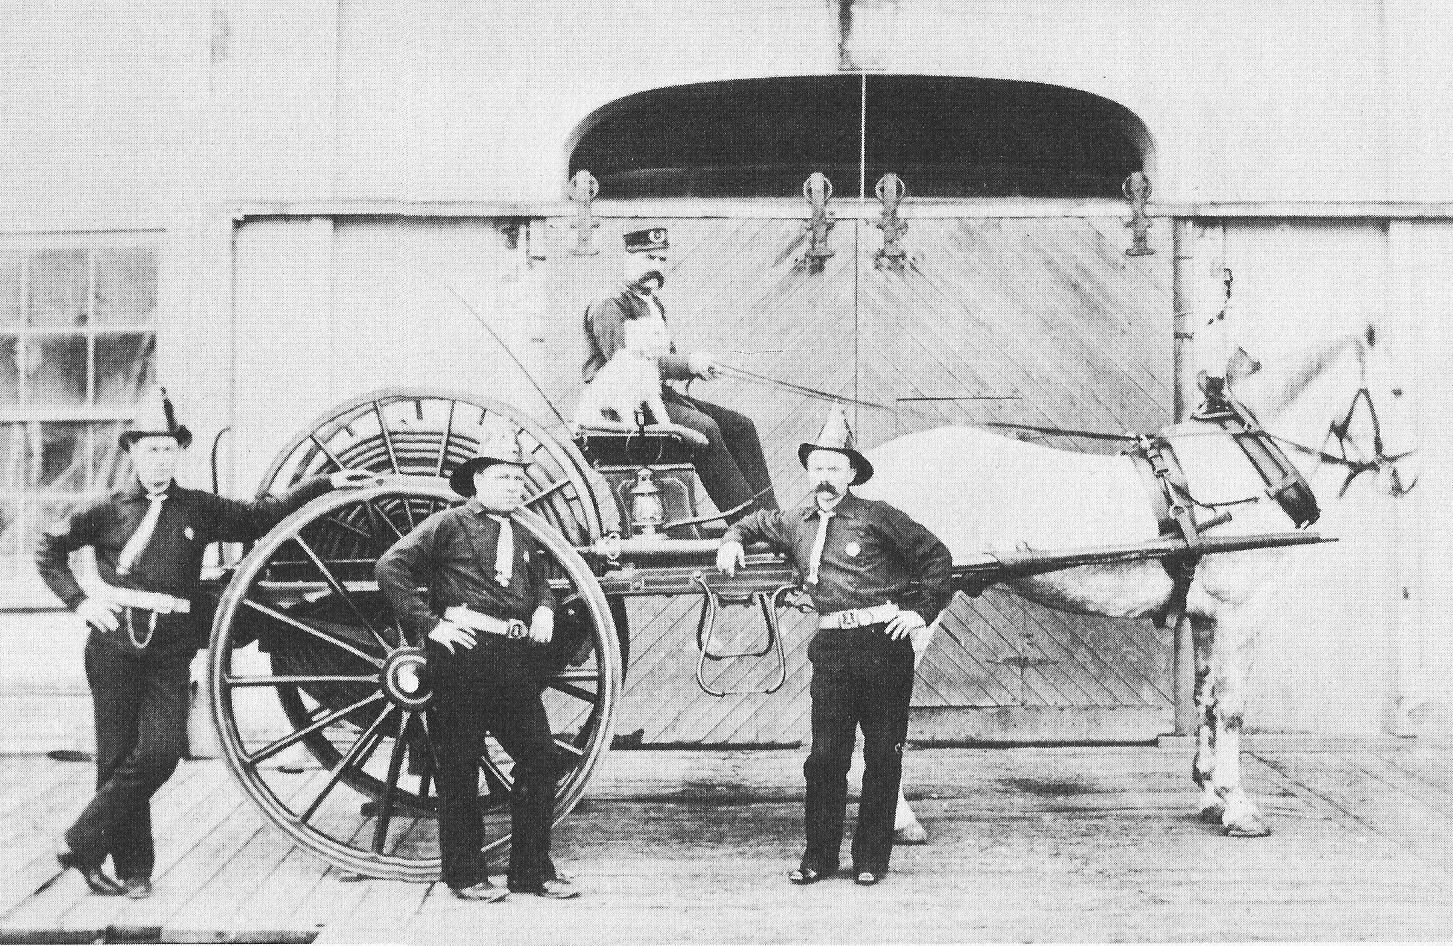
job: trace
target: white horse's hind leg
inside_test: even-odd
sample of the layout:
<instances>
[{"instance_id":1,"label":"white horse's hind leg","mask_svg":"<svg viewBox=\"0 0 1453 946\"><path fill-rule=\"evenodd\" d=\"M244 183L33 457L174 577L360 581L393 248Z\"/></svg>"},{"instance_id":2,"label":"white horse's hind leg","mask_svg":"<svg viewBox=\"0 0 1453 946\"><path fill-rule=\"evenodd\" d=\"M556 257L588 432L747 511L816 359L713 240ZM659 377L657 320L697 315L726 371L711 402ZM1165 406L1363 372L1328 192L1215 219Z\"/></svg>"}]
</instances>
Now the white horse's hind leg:
<instances>
[{"instance_id":1,"label":"white horse's hind leg","mask_svg":"<svg viewBox=\"0 0 1453 946\"><path fill-rule=\"evenodd\" d=\"M1200 790L1198 804L1199 816L1204 821L1220 824L1224 811L1224 805L1214 786L1215 719L1215 696L1211 680L1211 663L1215 626L1214 619L1195 616L1190 617L1194 645L1195 675L1193 698L1197 713L1197 742L1192 771L1193 781Z\"/></svg>"},{"instance_id":2,"label":"white horse's hind leg","mask_svg":"<svg viewBox=\"0 0 1453 946\"><path fill-rule=\"evenodd\" d=\"M896 805L894 829L894 844L905 845L926 844L928 839L926 832L907 802L900 785Z\"/></svg>"}]
</instances>

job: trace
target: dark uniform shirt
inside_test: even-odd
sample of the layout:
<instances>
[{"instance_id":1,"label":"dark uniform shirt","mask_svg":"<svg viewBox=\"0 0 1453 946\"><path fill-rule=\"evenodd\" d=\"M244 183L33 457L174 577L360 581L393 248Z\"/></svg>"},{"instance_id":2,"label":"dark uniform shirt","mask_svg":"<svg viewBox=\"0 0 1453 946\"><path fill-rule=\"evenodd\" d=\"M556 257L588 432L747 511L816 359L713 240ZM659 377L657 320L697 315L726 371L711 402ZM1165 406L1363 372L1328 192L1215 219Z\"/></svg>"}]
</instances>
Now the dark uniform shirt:
<instances>
[{"instance_id":1,"label":"dark uniform shirt","mask_svg":"<svg viewBox=\"0 0 1453 946\"><path fill-rule=\"evenodd\" d=\"M289 514L332 488L326 476L308 479L283 496L270 496L248 503L170 484L150 540L125 576L117 574L119 555L145 517L151 502L139 481L134 479L129 487L81 504L40 535L35 558L43 580L68 608L74 610L87 596L69 566L69 554L89 545L94 548L99 577L110 586L169 594L194 601L191 616L177 615L160 625L156 648L200 643L196 627L205 611L198 603L203 555L208 545L216 541L251 541L260 537ZM121 644L125 634L110 634L105 636Z\"/></svg>"},{"instance_id":2,"label":"dark uniform shirt","mask_svg":"<svg viewBox=\"0 0 1453 946\"><path fill-rule=\"evenodd\" d=\"M378 561L375 572L381 589L404 629L421 638L434 628L446 607L462 604L491 617L529 622L535 610L542 606L553 610L556 603L548 582L547 555L537 541L517 525L513 527L514 554L509 585L502 585L496 580L495 561L500 525L478 502L473 501L434 513L397 543Z\"/></svg>"},{"instance_id":3,"label":"dark uniform shirt","mask_svg":"<svg viewBox=\"0 0 1453 946\"><path fill-rule=\"evenodd\" d=\"M587 357L582 368L582 379L588 383L595 375L626 344L625 321L652 316L645 298L626 288L619 294L596 302L587 307L584 318L584 327L587 344ZM676 380L688 380L693 377L687 357L676 353L673 342L670 354L659 358L658 362L663 379Z\"/></svg>"},{"instance_id":4,"label":"dark uniform shirt","mask_svg":"<svg viewBox=\"0 0 1453 946\"><path fill-rule=\"evenodd\" d=\"M879 606L888 603L916 612L930 624L951 599L951 554L945 545L927 529L888 503L864 499L849 493L833 508L819 568L819 582L806 587L819 613ZM765 542L788 555L803 577L808 573L819 526L820 509L814 500L794 510L760 510L733 524L724 539L740 543Z\"/></svg>"}]
</instances>

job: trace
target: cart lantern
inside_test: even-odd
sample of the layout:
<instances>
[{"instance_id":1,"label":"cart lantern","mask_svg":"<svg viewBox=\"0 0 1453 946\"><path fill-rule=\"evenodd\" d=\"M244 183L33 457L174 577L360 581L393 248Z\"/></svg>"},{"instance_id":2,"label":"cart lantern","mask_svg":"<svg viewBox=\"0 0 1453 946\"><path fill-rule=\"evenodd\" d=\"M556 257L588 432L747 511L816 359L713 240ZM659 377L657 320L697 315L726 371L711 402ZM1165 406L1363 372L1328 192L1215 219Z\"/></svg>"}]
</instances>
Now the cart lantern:
<instances>
[{"instance_id":1,"label":"cart lantern","mask_svg":"<svg viewBox=\"0 0 1453 946\"><path fill-rule=\"evenodd\" d=\"M660 534L665 522L665 510L660 488L655 481L651 470L646 466L638 470L636 482L630 487L632 530L637 536L655 536Z\"/></svg>"}]
</instances>

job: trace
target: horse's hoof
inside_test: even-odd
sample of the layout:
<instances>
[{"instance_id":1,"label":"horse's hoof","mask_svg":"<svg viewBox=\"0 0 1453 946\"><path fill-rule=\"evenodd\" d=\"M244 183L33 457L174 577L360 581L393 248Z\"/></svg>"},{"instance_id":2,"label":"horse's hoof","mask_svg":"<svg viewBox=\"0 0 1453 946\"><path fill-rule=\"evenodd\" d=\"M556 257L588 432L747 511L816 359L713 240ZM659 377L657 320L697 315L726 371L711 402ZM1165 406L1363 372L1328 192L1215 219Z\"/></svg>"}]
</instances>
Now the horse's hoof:
<instances>
[{"instance_id":1,"label":"horse's hoof","mask_svg":"<svg viewBox=\"0 0 1453 946\"><path fill-rule=\"evenodd\" d=\"M1264 822L1257 821L1228 824L1224 826L1225 836L1234 838L1257 838L1270 836L1273 832Z\"/></svg>"},{"instance_id":2,"label":"horse's hoof","mask_svg":"<svg viewBox=\"0 0 1453 946\"><path fill-rule=\"evenodd\" d=\"M895 829L893 841L897 845L923 845L928 843L928 837L926 831L921 824L915 821L911 824L901 828Z\"/></svg>"},{"instance_id":3,"label":"horse's hoof","mask_svg":"<svg viewBox=\"0 0 1453 946\"><path fill-rule=\"evenodd\" d=\"M1224 806L1218 805L1208 805L1201 808L1199 812L1199 819L1204 823L1220 825L1222 822L1225 810Z\"/></svg>"}]
</instances>

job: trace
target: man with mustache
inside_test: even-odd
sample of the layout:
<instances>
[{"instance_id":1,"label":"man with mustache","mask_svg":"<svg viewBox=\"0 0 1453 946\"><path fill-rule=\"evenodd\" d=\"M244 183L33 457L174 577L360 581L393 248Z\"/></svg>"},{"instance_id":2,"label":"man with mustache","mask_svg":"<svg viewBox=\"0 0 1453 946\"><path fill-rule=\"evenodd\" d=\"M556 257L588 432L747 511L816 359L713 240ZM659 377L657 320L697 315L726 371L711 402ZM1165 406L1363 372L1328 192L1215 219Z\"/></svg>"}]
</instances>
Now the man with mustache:
<instances>
[{"instance_id":1,"label":"man with mustache","mask_svg":"<svg viewBox=\"0 0 1453 946\"><path fill-rule=\"evenodd\" d=\"M664 284L669 244L667 229L657 227L625 233L624 287L620 293L589 305L583 318L588 354L581 373L586 384L626 345L628 323L636 323L664 339L670 352L657 358L662 380L661 395L670 421L701 433L709 443L693 460L710 499L730 522L752 508L774 510L778 508L758 432L751 418L721 406L684 394L664 382L715 378L718 368L705 353L678 354L671 340L659 291Z\"/></svg>"},{"instance_id":2,"label":"man with mustache","mask_svg":"<svg viewBox=\"0 0 1453 946\"><path fill-rule=\"evenodd\" d=\"M839 409L829 418L815 442L800 444L798 455L814 486L813 496L800 508L787 511L757 511L730 527L717 554L717 566L729 575L745 563L745 544L762 541L791 558L820 616L818 631L810 643L812 748L806 763L806 848L798 868L788 875L793 884L812 884L837 871L847 803L847 778L859 726L863 731L865 764L858 821L852 845L852 873L858 885L875 885L888 870L892 848L893 822L914 677L915 647L927 645L928 627L950 600L951 553L933 534L892 505L852 495L851 487L868 481L874 468L856 449L844 414Z\"/></svg>"}]
</instances>

